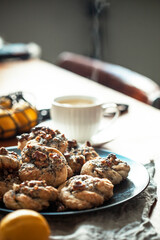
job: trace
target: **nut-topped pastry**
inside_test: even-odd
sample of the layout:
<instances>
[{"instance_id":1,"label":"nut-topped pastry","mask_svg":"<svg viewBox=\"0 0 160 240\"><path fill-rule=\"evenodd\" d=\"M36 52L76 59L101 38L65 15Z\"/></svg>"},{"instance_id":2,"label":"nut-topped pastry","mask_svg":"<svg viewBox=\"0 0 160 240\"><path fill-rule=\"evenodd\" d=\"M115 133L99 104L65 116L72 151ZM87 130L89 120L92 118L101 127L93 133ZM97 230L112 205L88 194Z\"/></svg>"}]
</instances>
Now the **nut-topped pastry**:
<instances>
[{"instance_id":1,"label":"nut-topped pastry","mask_svg":"<svg viewBox=\"0 0 160 240\"><path fill-rule=\"evenodd\" d=\"M58 193L57 189L51 186L47 186L46 182L44 181L40 181L30 180L32 181L27 181L20 184L14 184L13 186L13 190L6 192L3 198L4 203L7 208L16 210L17 209L23 209L25 208L40 211L48 207L49 207L51 200L52 202L57 199Z\"/></svg>"},{"instance_id":2,"label":"nut-topped pastry","mask_svg":"<svg viewBox=\"0 0 160 240\"><path fill-rule=\"evenodd\" d=\"M99 156L97 152L95 150L90 144L89 142L86 142L84 145L80 146L77 144L76 145L76 141L70 141L68 147L68 151L65 152L64 155L66 159L74 174L79 174L84 163ZM75 147L72 147L73 146Z\"/></svg>"},{"instance_id":3,"label":"nut-topped pastry","mask_svg":"<svg viewBox=\"0 0 160 240\"><path fill-rule=\"evenodd\" d=\"M74 176L68 180L58 188L59 194L59 199L65 207L67 209L79 210L86 209L102 205L105 201L112 197L113 193L113 184L107 179L101 179L99 178L86 175L77 175L75 176Z\"/></svg>"},{"instance_id":4,"label":"nut-topped pastry","mask_svg":"<svg viewBox=\"0 0 160 240\"><path fill-rule=\"evenodd\" d=\"M19 157L17 153L12 151L8 151L6 148L2 147L0 149L0 170L4 168L7 169L15 169L15 170L19 168L20 164Z\"/></svg>"},{"instance_id":5,"label":"nut-topped pastry","mask_svg":"<svg viewBox=\"0 0 160 240\"><path fill-rule=\"evenodd\" d=\"M118 184L127 177L130 170L130 169L129 165L125 162L124 162L117 158L115 154L110 154L105 158L100 158L94 159L89 161L84 164L81 170L81 174L85 174L90 175L94 177L104 178L108 178L114 185L117 184Z\"/></svg>"},{"instance_id":6,"label":"nut-topped pastry","mask_svg":"<svg viewBox=\"0 0 160 240\"><path fill-rule=\"evenodd\" d=\"M68 168L66 160L62 153L58 150L54 148L27 143L27 144L22 151L22 164L20 169L19 170L19 174L21 181L32 180L45 180L47 184L56 187L66 181L68 173Z\"/></svg>"},{"instance_id":7,"label":"nut-topped pastry","mask_svg":"<svg viewBox=\"0 0 160 240\"><path fill-rule=\"evenodd\" d=\"M44 145L50 147L57 148L60 152L64 153L65 149L66 150L68 143L67 139L66 139L64 134L62 134L57 130L54 131L54 130L47 127L36 127L32 129L30 133L26 133L21 135L17 137L18 139L18 147L21 151L23 149L27 142L34 139L40 145Z\"/></svg>"},{"instance_id":8,"label":"nut-topped pastry","mask_svg":"<svg viewBox=\"0 0 160 240\"><path fill-rule=\"evenodd\" d=\"M0 200L2 200L3 196L5 193L6 192L12 188L14 182L15 183L20 183L19 175L18 174L18 170L20 167L20 163L18 154L12 151L8 151L6 148L2 147L0 149Z\"/></svg>"}]
</instances>

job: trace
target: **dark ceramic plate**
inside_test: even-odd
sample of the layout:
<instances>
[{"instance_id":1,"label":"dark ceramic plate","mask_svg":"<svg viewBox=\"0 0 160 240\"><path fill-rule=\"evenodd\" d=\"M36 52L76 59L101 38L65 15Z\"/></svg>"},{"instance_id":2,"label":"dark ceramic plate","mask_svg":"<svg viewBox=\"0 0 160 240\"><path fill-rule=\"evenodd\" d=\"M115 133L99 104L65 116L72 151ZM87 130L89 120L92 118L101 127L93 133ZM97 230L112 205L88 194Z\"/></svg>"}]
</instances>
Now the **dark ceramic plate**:
<instances>
[{"instance_id":1,"label":"dark ceramic plate","mask_svg":"<svg viewBox=\"0 0 160 240\"><path fill-rule=\"evenodd\" d=\"M73 210L62 212L56 212L52 209L48 209L47 211L43 212L40 213L43 215L69 215L78 214L97 211L105 209L112 207L129 200L136 196L140 193L148 186L149 182L149 175L145 167L141 164L123 156L116 154L117 157L123 161L127 162L129 165L131 169L129 173L128 178L119 184L114 187L114 194L112 198L108 201L105 202L102 206L90 209L85 210L73 211ZM106 150L102 149L96 149L96 150L99 154L102 157L106 157L110 152ZM7 212L12 212L12 210L8 209L1 203L0 206L0 211ZM7 149L11 151L14 151L20 154L20 151L16 148L18 147L8 147Z\"/></svg>"}]
</instances>

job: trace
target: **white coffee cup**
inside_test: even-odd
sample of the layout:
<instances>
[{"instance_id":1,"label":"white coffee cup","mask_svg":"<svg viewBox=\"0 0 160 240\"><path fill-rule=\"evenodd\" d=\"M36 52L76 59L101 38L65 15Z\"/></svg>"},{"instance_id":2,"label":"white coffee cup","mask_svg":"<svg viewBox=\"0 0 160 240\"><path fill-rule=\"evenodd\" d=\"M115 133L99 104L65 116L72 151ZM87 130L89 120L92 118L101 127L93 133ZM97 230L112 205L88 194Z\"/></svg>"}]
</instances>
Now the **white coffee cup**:
<instances>
[{"instance_id":1,"label":"white coffee cup","mask_svg":"<svg viewBox=\"0 0 160 240\"><path fill-rule=\"evenodd\" d=\"M53 100L50 112L51 118L53 122L54 129L58 129L62 134L63 132L68 139L75 139L79 142L82 143L86 141L90 141L93 136L100 130L101 122L104 112L109 108L115 108L115 114L111 121L113 121L118 118L119 112L118 108L116 104L108 104L104 103L99 99L93 96L75 95L70 95L68 96L62 96L58 97Z\"/></svg>"}]
</instances>

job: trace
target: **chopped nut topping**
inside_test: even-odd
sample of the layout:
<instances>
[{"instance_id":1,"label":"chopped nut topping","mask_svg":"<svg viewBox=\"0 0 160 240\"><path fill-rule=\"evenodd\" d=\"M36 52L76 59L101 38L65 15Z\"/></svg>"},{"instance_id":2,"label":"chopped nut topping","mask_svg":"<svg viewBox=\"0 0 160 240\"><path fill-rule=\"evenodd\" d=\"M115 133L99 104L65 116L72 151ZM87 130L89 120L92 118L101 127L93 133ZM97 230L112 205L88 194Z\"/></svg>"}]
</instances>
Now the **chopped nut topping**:
<instances>
[{"instance_id":1,"label":"chopped nut topping","mask_svg":"<svg viewBox=\"0 0 160 240\"><path fill-rule=\"evenodd\" d=\"M73 190L84 190L85 188L85 184L81 181L76 181L73 186Z\"/></svg>"},{"instance_id":2,"label":"chopped nut topping","mask_svg":"<svg viewBox=\"0 0 160 240\"><path fill-rule=\"evenodd\" d=\"M47 158L46 154L44 154L44 153L39 151L35 151L32 155L32 158L36 160L36 161L40 160L38 161L45 161Z\"/></svg>"},{"instance_id":3,"label":"chopped nut topping","mask_svg":"<svg viewBox=\"0 0 160 240\"><path fill-rule=\"evenodd\" d=\"M0 154L3 155L7 155L8 153L8 151L3 147L1 147L0 150Z\"/></svg>"}]
</instances>

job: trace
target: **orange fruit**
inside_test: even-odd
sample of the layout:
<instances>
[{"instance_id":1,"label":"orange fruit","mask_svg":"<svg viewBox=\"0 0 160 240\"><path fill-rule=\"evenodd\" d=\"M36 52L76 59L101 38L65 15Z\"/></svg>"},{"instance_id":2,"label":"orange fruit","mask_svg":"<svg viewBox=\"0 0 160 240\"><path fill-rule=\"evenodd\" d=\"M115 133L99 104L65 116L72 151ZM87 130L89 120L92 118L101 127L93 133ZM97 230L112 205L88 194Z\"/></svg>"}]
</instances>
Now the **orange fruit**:
<instances>
[{"instance_id":1,"label":"orange fruit","mask_svg":"<svg viewBox=\"0 0 160 240\"><path fill-rule=\"evenodd\" d=\"M37 124L38 114L37 109L32 106L31 106L27 103L26 102L22 103L18 102L20 103L15 104L12 109L12 116L15 121L16 122L18 127L18 131L19 133L23 132L27 132L28 131Z\"/></svg>"},{"instance_id":2,"label":"orange fruit","mask_svg":"<svg viewBox=\"0 0 160 240\"><path fill-rule=\"evenodd\" d=\"M11 111L4 109L0 109L0 138L6 138L11 137L16 135L17 127L17 125L15 121L12 117L11 115Z\"/></svg>"},{"instance_id":3,"label":"orange fruit","mask_svg":"<svg viewBox=\"0 0 160 240\"><path fill-rule=\"evenodd\" d=\"M50 228L48 223L46 219L39 213L35 211L26 209L22 209L14 211L8 214L1 220L0 225L0 240L48 240L49 238L50 232Z\"/></svg>"}]
</instances>

